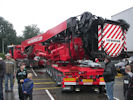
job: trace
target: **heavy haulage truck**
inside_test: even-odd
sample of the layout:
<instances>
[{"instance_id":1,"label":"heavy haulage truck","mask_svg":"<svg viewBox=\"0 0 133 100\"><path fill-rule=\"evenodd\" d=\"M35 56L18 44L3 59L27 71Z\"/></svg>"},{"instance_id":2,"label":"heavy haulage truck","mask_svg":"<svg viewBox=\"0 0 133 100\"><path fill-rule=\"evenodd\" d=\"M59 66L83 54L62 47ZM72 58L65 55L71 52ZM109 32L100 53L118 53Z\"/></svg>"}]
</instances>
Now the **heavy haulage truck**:
<instances>
[{"instance_id":1,"label":"heavy haulage truck","mask_svg":"<svg viewBox=\"0 0 133 100\"><path fill-rule=\"evenodd\" d=\"M105 84L103 76L104 68L102 64L96 63L94 62L96 58L97 58L101 63L106 55L111 56L113 60L114 59L119 57L120 58L124 56L125 54L126 47L125 46L125 40L126 32L130 26L123 20L114 21L110 20L104 19L101 17L95 16L88 12L86 12L80 15L81 16L72 17L53 28L44 33L27 40L23 41L21 44L21 51L27 54L29 60L32 62L35 60L39 62L41 60L42 64L46 66L46 71L55 81L57 85L61 85L62 89L62 91L73 90L78 90L82 88L83 87L98 87L99 91L100 92L104 91L104 88Z\"/></svg>"}]
</instances>

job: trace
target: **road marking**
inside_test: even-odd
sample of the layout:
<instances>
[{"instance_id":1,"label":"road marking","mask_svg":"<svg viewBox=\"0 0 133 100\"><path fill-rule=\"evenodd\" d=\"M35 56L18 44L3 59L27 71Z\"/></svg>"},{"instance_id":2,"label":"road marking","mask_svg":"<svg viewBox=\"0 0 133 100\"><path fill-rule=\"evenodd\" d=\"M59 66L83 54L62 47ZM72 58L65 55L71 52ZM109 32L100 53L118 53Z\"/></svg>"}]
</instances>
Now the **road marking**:
<instances>
[{"instance_id":1,"label":"road marking","mask_svg":"<svg viewBox=\"0 0 133 100\"><path fill-rule=\"evenodd\" d=\"M49 96L51 100L56 100L54 98L48 90L45 90L48 95Z\"/></svg>"},{"instance_id":2,"label":"road marking","mask_svg":"<svg viewBox=\"0 0 133 100\"><path fill-rule=\"evenodd\" d=\"M116 100L121 100L115 97L112 97ZM106 92L105 95L107 96Z\"/></svg>"},{"instance_id":3,"label":"road marking","mask_svg":"<svg viewBox=\"0 0 133 100\"><path fill-rule=\"evenodd\" d=\"M33 88L34 91L41 90L47 90L58 89L62 87L48 87L46 88ZM18 91L17 87L16 87L12 90L17 91Z\"/></svg>"},{"instance_id":4,"label":"road marking","mask_svg":"<svg viewBox=\"0 0 133 100\"><path fill-rule=\"evenodd\" d=\"M62 87L48 87L46 88L34 88L34 90L45 90L58 89Z\"/></svg>"},{"instance_id":5,"label":"road marking","mask_svg":"<svg viewBox=\"0 0 133 100\"><path fill-rule=\"evenodd\" d=\"M113 98L116 100L121 100L115 97Z\"/></svg>"},{"instance_id":6,"label":"road marking","mask_svg":"<svg viewBox=\"0 0 133 100\"><path fill-rule=\"evenodd\" d=\"M50 78L46 78L48 79L32 79L35 80L53 80Z\"/></svg>"},{"instance_id":7,"label":"road marking","mask_svg":"<svg viewBox=\"0 0 133 100\"><path fill-rule=\"evenodd\" d=\"M113 85L123 85L123 82L117 82Z\"/></svg>"},{"instance_id":8,"label":"road marking","mask_svg":"<svg viewBox=\"0 0 133 100\"><path fill-rule=\"evenodd\" d=\"M33 69L32 67L31 69L32 71L37 78L37 75Z\"/></svg>"},{"instance_id":9,"label":"road marking","mask_svg":"<svg viewBox=\"0 0 133 100\"><path fill-rule=\"evenodd\" d=\"M39 72L46 72L46 69L42 70L36 70Z\"/></svg>"},{"instance_id":10,"label":"road marking","mask_svg":"<svg viewBox=\"0 0 133 100\"><path fill-rule=\"evenodd\" d=\"M33 83L36 84L55 84L55 82L40 82L38 83Z\"/></svg>"},{"instance_id":11,"label":"road marking","mask_svg":"<svg viewBox=\"0 0 133 100\"><path fill-rule=\"evenodd\" d=\"M120 78L124 76L122 76L115 76L115 78Z\"/></svg>"}]
</instances>

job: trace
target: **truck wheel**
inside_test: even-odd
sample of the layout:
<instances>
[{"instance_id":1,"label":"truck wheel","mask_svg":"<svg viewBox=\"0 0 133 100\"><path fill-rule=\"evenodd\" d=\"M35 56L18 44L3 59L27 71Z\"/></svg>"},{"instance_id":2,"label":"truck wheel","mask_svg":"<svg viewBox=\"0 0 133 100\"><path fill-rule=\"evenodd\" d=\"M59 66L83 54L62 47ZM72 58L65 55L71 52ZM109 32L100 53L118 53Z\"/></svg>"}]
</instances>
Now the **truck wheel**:
<instances>
[{"instance_id":1,"label":"truck wheel","mask_svg":"<svg viewBox=\"0 0 133 100\"><path fill-rule=\"evenodd\" d=\"M105 87L106 86L99 86L98 90L99 88L99 93L105 93L106 92Z\"/></svg>"},{"instance_id":2,"label":"truck wheel","mask_svg":"<svg viewBox=\"0 0 133 100\"><path fill-rule=\"evenodd\" d=\"M60 78L56 76L56 84L57 88L59 86L61 86L61 81L58 79Z\"/></svg>"},{"instance_id":3,"label":"truck wheel","mask_svg":"<svg viewBox=\"0 0 133 100\"><path fill-rule=\"evenodd\" d=\"M74 91L74 87L72 86L66 86L65 88L61 88L61 91L62 93L67 92L73 92Z\"/></svg>"}]
</instances>

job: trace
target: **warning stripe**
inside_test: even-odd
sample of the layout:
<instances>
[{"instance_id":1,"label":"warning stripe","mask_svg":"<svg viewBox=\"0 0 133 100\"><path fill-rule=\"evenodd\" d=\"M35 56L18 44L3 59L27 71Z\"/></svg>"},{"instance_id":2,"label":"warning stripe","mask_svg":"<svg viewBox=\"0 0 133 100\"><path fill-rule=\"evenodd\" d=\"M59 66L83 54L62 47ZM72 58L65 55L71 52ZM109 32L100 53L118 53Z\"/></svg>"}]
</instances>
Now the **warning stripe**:
<instances>
[{"instance_id":1,"label":"warning stripe","mask_svg":"<svg viewBox=\"0 0 133 100\"><path fill-rule=\"evenodd\" d=\"M117 44L110 54L113 58L114 56L115 58L116 52L118 56L120 54L118 53L122 53L120 52L117 53L117 52L122 44L120 43L118 44L117 42Z\"/></svg>"},{"instance_id":2,"label":"warning stripe","mask_svg":"<svg viewBox=\"0 0 133 100\"><path fill-rule=\"evenodd\" d=\"M117 33L120 28L120 25L119 27L116 31L111 38L115 38L114 37Z\"/></svg>"},{"instance_id":3,"label":"warning stripe","mask_svg":"<svg viewBox=\"0 0 133 100\"><path fill-rule=\"evenodd\" d=\"M114 52L116 49L118 43L115 43L113 47L108 51L109 53L109 55L111 55L116 53L116 54L118 53ZM120 35L121 30L120 27L119 25L119 27L115 33L114 34L113 36L116 40L119 34ZM116 36L116 37L115 38L115 36ZM114 56L115 55L113 55L113 56Z\"/></svg>"},{"instance_id":4,"label":"warning stripe","mask_svg":"<svg viewBox=\"0 0 133 100\"><path fill-rule=\"evenodd\" d=\"M117 38L118 39L123 41L123 32L122 30L120 34ZM120 37L121 37L121 38L120 39Z\"/></svg>"},{"instance_id":5,"label":"warning stripe","mask_svg":"<svg viewBox=\"0 0 133 100\"><path fill-rule=\"evenodd\" d=\"M113 26L112 24L106 32L104 32L104 34L103 39L111 29Z\"/></svg>"},{"instance_id":6,"label":"warning stripe","mask_svg":"<svg viewBox=\"0 0 133 100\"><path fill-rule=\"evenodd\" d=\"M126 45L126 41L124 41L125 46Z\"/></svg>"},{"instance_id":7,"label":"warning stripe","mask_svg":"<svg viewBox=\"0 0 133 100\"><path fill-rule=\"evenodd\" d=\"M99 45L98 48L98 50L101 50L102 45Z\"/></svg>"},{"instance_id":8,"label":"warning stripe","mask_svg":"<svg viewBox=\"0 0 133 100\"><path fill-rule=\"evenodd\" d=\"M122 50L123 44L122 44L115 55L116 56L117 56L121 53L118 53Z\"/></svg>"},{"instance_id":9,"label":"warning stripe","mask_svg":"<svg viewBox=\"0 0 133 100\"><path fill-rule=\"evenodd\" d=\"M99 37L101 36L101 32L98 34L98 38ZM102 30L98 30L100 31Z\"/></svg>"},{"instance_id":10,"label":"warning stripe","mask_svg":"<svg viewBox=\"0 0 133 100\"><path fill-rule=\"evenodd\" d=\"M124 51L127 51L127 47L124 46Z\"/></svg>"},{"instance_id":11,"label":"warning stripe","mask_svg":"<svg viewBox=\"0 0 133 100\"><path fill-rule=\"evenodd\" d=\"M124 30L124 51L127 51L126 39L126 30Z\"/></svg>"},{"instance_id":12,"label":"warning stripe","mask_svg":"<svg viewBox=\"0 0 133 100\"><path fill-rule=\"evenodd\" d=\"M124 34L120 34L122 35L118 38L121 39L123 35Z\"/></svg>"},{"instance_id":13,"label":"warning stripe","mask_svg":"<svg viewBox=\"0 0 133 100\"><path fill-rule=\"evenodd\" d=\"M102 37L102 33L101 35L102 30L101 29L101 25L99 25L98 28L98 42ZM101 44L103 43L99 42L98 43L98 50L101 50L102 49L102 45Z\"/></svg>"},{"instance_id":14,"label":"warning stripe","mask_svg":"<svg viewBox=\"0 0 133 100\"><path fill-rule=\"evenodd\" d=\"M122 33L122 31L121 29L120 31L115 38L115 39L119 38L117 37L121 35L120 34Z\"/></svg>"},{"instance_id":15,"label":"warning stripe","mask_svg":"<svg viewBox=\"0 0 133 100\"><path fill-rule=\"evenodd\" d=\"M119 28L115 25L113 25L113 28L107 37L111 36L113 34L111 33L116 33L116 30ZM112 43L111 46L107 46L110 44L108 43L107 42L103 48L106 48L103 50L107 50L105 52L109 53L110 49L111 49ZM106 49L107 48L109 49Z\"/></svg>"},{"instance_id":16,"label":"warning stripe","mask_svg":"<svg viewBox=\"0 0 133 100\"><path fill-rule=\"evenodd\" d=\"M109 52L108 51L113 44L112 42L107 49L106 48L105 52Z\"/></svg>"},{"instance_id":17,"label":"warning stripe","mask_svg":"<svg viewBox=\"0 0 133 100\"><path fill-rule=\"evenodd\" d=\"M109 24L108 23L105 27L104 29L103 27L103 32L108 28ZM103 36L98 42L99 42L99 44L104 37L104 33Z\"/></svg>"},{"instance_id":18,"label":"warning stripe","mask_svg":"<svg viewBox=\"0 0 133 100\"><path fill-rule=\"evenodd\" d=\"M121 53L120 52L123 48L123 43L124 42L120 43L120 45L118 49L116 50L117 56Z\"/></svg>"},{"instance_id":19,"label":"warning stripe","mask_svg":"<svg viewBox=\"0 0 133 100\"><path fill-rule=\"evenodd\" d=\"M127 51L126 42L125 40L124 43L124 51Z\"/></svg>"},{"instance_id":20,"label":"warning stripe","mask_svg":"<svg viewBox=\"0 0 133 100\"><path fill-rule=\"evenodd\" d=\"M116 28L118 26L114 25L115 26L108 36L106 37L109 38Z\"/></svg>"},{"instance_id":21,"label":"warning stripe","mask_svg":"<svg viewBox=\"0 0 133 100\"><path fill-rule=\"evenodd\" d=\"M118 45L115 49L111 55L113 58L114 56L116 51L116 49L117 51L120 46L120 44L118 44Z\"/></svg>"},{"instance_id":22,"label":"warning stripe","mask_svg":"<svg viewBox=\"0 0 133 100\"><path fill-rule=\"evenodd\" d=\"M116 56L118 56L121 52L124 47L125 51L127 48L126 49L126 44L125 40L126 38L125 34L126 36L126 31L124 31L124 35L122 29L119 25L108 24L104 24L103 31L102 30L100 24L98 27L98 50L101 50L102 46L104 50L108 55L109 55L113 57ZM120 42L120 43L116 41L119 40Z\"/></svg>"},{"instance_id":23,"label":"warning stripe","mask_svg":"<svg viewBox=\"0 0 133 100\"><path fill-rule=\"evenodd\" d=\"M113 37L110 35L114 35L114 32L115 34L118 29L118 26L114 25L112 26L111 26L107 32L109 33L107 35L105 31L103 31L103 35L105 33L106 34L106 38L108 38Z\"/></svg>"},{"instance_id":24,"label":"warning stripe","mask_svg":"<svg viewBox=\"0 0 133 100\"><path fill-rule=\"evenodd\" d=\"M107 44L103 47L106 48L107 47L109 43L105 43Z\"/></svg>"},{"instance_id":25,"label":"warning stripe","mask_svg":"<svg viewBox=\"0 0 133 100\"><path fill-rule=\"evenodd\" d=\"M102 30L101 29L101 25L98 26L98 31Z\"/></svg>"},{"instance_id":26,"label":"warning stripe","mask_svg":"<svg viewBox=\"0 0 133 100\"><path fill-rule=\"evenodd\" d=\"M99 37L99 41L98 42L99 44L98 49L101 50L102 46L102 41L100 40L103 40L108 32L112 29L113 25L111 24L105 24L103 31L103 38L101 34L101 37ZM100 36L100 32L99 35Z\"/></svg>"},{"instance_id":27,"label":"warning stripe","mask_svg":"<svg viewBox=\"0 0 133 100\"><path fill-rule=\"evenodd\" d=\"M110 49L109 54L110 55L112 51L115 47L117 44L116 42L113 47L112 45L111 51Z\"/></svg>"},{"instance_id":28,"label":"warning stripe","mask_svg":"<svg viewBox=\"0 0 133 100\"><path fill-rule=\"evenodd\" d=\"M119 27L120 26L117 26L110 36L109 38L111 38L117 31Z\"/></svg>"},{"instance_id":29,"label":"warning stripe","mask_svg":"<svg viewBox=\"0 0 133 100\"><path fill-rule=\"evenodd\" d=\"M121 30L121 27L117 25L117 26L116 25L111 25L111 27L107 30L104 36L106 36L108 34L108 36L107 37L109 37L110 38L110 35L112 39L117 39L118 37L121 33L122 30ZM105 46L104 46L104 49L106 53L111 56L111 55L113 56L113 54L115 54L116 51L116 48L120 47L117 45L118 43L111 43L111 44L107 43L104 44ZM113 30L110 29L113 27ZM114 26L114 27L113 26ZM111 31L110 30L111 30ZM112 36L111 35L112 35ZM117 54L118 54L118 53Z\"/></svg>"}]
</instances>

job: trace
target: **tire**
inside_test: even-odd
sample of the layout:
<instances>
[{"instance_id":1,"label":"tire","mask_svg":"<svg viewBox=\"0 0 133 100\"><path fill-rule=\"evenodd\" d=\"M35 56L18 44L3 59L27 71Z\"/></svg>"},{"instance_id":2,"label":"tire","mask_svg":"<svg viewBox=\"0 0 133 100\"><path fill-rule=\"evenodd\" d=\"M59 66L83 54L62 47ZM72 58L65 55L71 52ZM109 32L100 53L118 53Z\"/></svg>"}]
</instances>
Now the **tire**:
<instances>
[{"instance_id":1,"label":"tire","mask_svg":"<svg viewBox=\"0 0 133 100\"><path fill-rule=\"evenodd\" d=\"M68 90L69 89L65 89L61 88L61 92L63 93L68 92L73 92L75 88L72 86L67 86L71 88Z\"/></svg>"},{"instance_id":2,"label":"tire","mask_svg":"<svg viewBox=\"0 0 133 100\"><path fill-rule=\"evenodd\" d=\"M99 93L105 93L106 92L105 87L106 86L99 86L98 89L99 89Z\"/></svg>"}]
</instances>

